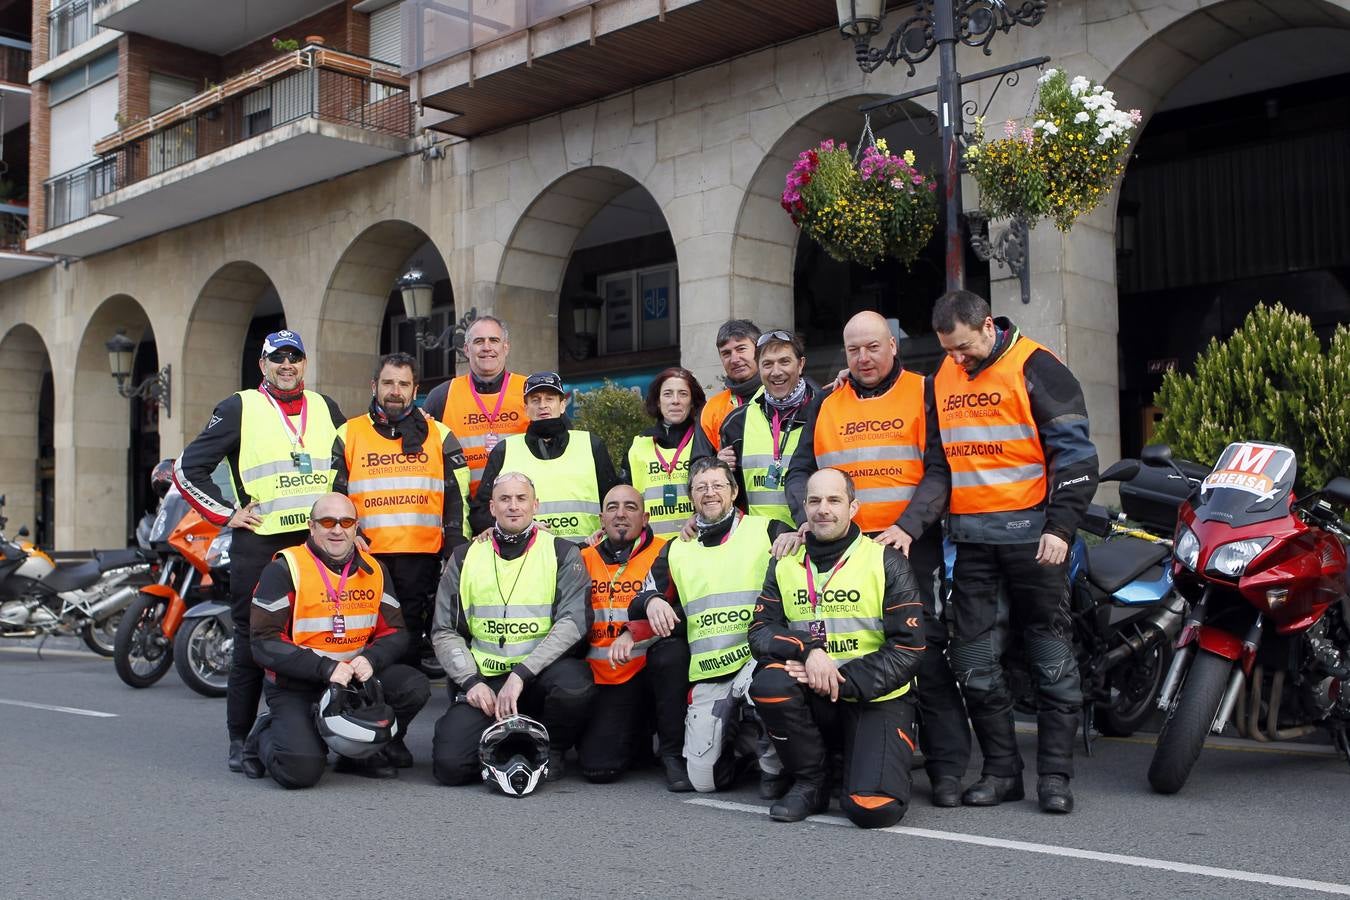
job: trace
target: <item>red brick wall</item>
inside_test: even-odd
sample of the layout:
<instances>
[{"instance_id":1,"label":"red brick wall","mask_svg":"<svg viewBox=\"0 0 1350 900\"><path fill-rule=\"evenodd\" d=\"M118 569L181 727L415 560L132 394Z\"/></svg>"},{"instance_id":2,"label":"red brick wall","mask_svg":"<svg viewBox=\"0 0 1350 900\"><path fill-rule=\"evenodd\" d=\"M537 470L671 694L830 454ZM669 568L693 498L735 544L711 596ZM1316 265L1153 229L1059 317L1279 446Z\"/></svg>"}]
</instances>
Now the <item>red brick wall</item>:
<instances>
[{"instance_id":1,"label":"red brick wall","mask_svg":"<svg viewBox=\"0 0 1350 900\"><path fill-rule=\"evenodd\" d=\"M227 77L252 68L277 56L272 46L273 38L298 41L303 47L307 35L323 36L328 47L364 55L368 47L368 16L350 9L358 0L342 0L310 17L234 51L223 58L223 69ZM349 23L354 19L362 20L359 30L360 43L356 43L354 35L356 31Z\"/></svg>"},{"instance_id":2,"label":"red brick wall","mask_svg":"<svg viewBox=\"0 0 1350 900\"><path fill-rule=\"evenodd\" d=\"M183 79L194 83L200 91L205 90L208 83L218 83L222 80L221 59L211 54L140 35L128 34L119 39L119 111L128 121L136 121L149 115L149 82L151 72Z\"/></svg>"},{"instance_id":3,"label":"red brick wall","mask_svg":"<svg viewBox=\"0 0 1350 900\"><path fill-rule=\"evenodd\" d=\"M39 82L31 85L30 108L29 189L29 235L35 236L45 230L46 211L44 182L50 175L50 113L48 105L48 86L46 82Z\"/></svg>"},{"instance_id":4,"label":"red brick wall","mask_svg":"<svg viewBox=\"0 0 1350 900\"><path fill-rule=\"evenodd\" d=\"M34 68L48 60L49 36L49 22L48 17L51 6L51 0L32 0L32 60Z\"/></svg>"}]
</instances>

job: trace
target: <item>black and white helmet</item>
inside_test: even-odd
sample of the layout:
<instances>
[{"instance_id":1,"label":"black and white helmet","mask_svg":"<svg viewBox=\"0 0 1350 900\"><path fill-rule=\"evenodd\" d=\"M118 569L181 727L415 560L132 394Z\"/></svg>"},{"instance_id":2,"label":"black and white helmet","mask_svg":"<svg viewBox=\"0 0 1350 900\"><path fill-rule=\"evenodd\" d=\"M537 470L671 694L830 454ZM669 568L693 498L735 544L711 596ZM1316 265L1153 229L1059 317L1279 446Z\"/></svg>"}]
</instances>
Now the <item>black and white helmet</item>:
<instances>
[{"instance_id":1,"label":"black and white helmet","mask_svg":"<svg viewBox=\"0 0 1350 900\"><path fill-rule=\"evenodd\" d=\"M486 729L481 736L479 752L483 780L509 796L523 797L533 792L547 772L549 755L549 734L540 722L525 716L517 715L495 723Z\"/></svg>"},{"instance_id":2,"label":"black and white helmet","mask_svg":"<svg viewBox=\"0 0 1350 900\"><path fill-rule=\"evenodd\" d=\"M339 755L354 759L369 757L380 750L398 735L399 729L392 708L385 702L381 685L375 677L363 683L353 682L347 685L330 684L319 700L315 714L317 729L328 747Z\"/></svg>"}]
</instances>

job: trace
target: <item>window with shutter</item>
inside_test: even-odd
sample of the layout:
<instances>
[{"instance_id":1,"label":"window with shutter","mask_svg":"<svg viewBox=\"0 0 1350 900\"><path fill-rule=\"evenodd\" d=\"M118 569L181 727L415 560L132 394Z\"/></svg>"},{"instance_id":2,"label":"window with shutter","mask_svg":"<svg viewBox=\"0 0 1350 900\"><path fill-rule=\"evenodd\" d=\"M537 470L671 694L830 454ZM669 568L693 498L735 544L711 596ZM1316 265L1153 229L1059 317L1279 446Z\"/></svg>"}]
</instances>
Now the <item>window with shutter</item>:
<instances>
[{"instance_id":1,"label":"window with shutter","mask_svg":"<svg viewBox=\"0 0 1350 900\"><path fill-rule=\"evenodd\" d=\"M401 36L400 3L394 3L370 14L369 20L370 47L369 56L376 60L395 65L401 65Z\"/></svg>"},{"instance_id":2,"label":"window with shutter","mask_svg":"<svg viewBox=\"0 0 1350 900\"><path fill-rule=\"evenodd\" d=\"M151 72L149 79L149 113L153 115L177 105L196 95L200 91L194 81Z\"/></svg>"}]
</instances>

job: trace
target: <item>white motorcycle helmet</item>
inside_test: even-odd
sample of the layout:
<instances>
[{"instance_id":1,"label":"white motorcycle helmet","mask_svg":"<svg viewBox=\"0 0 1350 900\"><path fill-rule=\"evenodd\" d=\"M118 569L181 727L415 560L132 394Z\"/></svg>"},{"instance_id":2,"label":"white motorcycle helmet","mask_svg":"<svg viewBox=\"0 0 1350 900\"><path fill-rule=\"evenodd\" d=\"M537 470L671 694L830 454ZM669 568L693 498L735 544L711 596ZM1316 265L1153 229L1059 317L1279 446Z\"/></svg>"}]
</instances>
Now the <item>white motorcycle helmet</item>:
<instances>
[{"instance_id":1,"label":"white motorcycle helmet","mask_svg":"<svg viewBox=\"0 0 1350 900\"><path fill-rule=\"evenodd\" d=\"M382 687L375 677L363 683L353 682L345 686L333 684L321 695L315 711L316 727L327 746L337 754L353 759L366 758L380 751L400 733L392 708L384 700Z\"/></svg>"},{"instance_id":2,"label":"white motorcycle helmet","mask_svg":"<svg viewBox=\"0 0 1350 900\"><path fill-rule=\"evenodd\" d=\"M533 792L547 772L549 755L549 734L540 722L526 716L518 715L490 725L481 735L479 752L483 780L510 796L523 797Z\"/></svg>"}]
</instances>

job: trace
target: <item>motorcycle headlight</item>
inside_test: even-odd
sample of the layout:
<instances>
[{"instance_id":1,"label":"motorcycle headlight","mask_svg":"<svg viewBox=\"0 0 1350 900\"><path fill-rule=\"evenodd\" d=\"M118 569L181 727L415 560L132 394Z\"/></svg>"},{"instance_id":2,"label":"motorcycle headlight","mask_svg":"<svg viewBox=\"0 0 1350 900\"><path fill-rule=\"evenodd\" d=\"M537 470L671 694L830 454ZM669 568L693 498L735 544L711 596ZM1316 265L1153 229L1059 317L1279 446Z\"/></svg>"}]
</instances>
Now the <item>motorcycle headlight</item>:
<instances>
[{"instance_id":1,"label":"motorcycle headlight","mask_svg":"<svg viewBox=\"0 0 1350 900\"><path fill-rule=\"evenodd\" d=\"M1176 559L1193 571L1197 568L1200 547L1198 539L1192 530L1184 525L1180 525L1174 552Z\"/></svg>"},{"instance_id":2,"label":"motorcycle headlight","mask_svg":"<svg viewBox=\"0 0 1350 900\"><path fill-rule=\"evenodd\" d=\"M1271 542L1271 537L1260 537L1231 542L1221 546L1211 555L1207 567L1209 571L1231 578L1241 576L1248 564Z\"/></svg>"}]
</instances>

